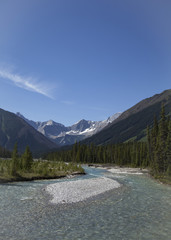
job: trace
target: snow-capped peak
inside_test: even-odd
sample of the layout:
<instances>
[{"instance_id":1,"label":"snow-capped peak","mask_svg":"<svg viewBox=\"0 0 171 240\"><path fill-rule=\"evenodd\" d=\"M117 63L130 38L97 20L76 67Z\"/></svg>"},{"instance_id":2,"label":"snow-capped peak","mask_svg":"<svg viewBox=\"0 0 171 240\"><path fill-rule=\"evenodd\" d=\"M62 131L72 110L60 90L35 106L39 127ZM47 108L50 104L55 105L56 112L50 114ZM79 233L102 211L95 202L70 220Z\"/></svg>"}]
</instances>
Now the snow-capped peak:
<instances>
[{"instance_id":1,"label":"snow-capped peak","mask_svg":"<svg viewBox=\"0 0 171 240\"><path fill-rule=\"evenodd\" d=\"M107 119L102 121L96 121L86 120L84 119L80 120L71 126L67 127L60 123L54 122L53 120L49 120L44 122L36 122L26 119L22 114L18 113L17 114L18 116L22 118L26 121L37 130L53 141L60 145L65 145L74 144L76 140L77 141L83 140L85 138L91 136L96 133L100 131L109 124L111 123L121 115L121 113L117 113L113 115Z\"/></svg>"},{"instance_id":2,"label":"snow-capped peak","mask_svg":"<svg viewBox=\"0 0 171 240\"><path fill-rule=\"evenodd\" d=\"M53 123L53 120L48 120L50 121L47 121L46 125L53 125L54 121Z\"/></svg>"}]
</instances>

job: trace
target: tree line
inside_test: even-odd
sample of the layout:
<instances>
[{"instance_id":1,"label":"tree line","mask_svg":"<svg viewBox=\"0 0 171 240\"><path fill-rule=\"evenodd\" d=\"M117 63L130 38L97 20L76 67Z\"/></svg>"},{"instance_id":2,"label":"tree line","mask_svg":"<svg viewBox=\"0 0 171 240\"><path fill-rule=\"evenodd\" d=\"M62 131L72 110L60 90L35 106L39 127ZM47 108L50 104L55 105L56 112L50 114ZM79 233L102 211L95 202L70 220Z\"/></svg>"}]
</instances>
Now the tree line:
<instances>
[{"instance_id":1,"label":"tree line","mask_svg":"<svg viewBox=\"0 0 171 240\"><path fill-rule=\"evenodd\" d=\"M16 143L13 150L12 154L11 169L11 174L12 176L16 176L17 175L19 171L26 171L28 172L31 168L33 163L33 159L32 154L29 148L29 146L26 147L25 151L21 156L21 158L18 153L17 143Z\"/></svg>"},{"instance_id":2,"label":"tree line","mask_svg":"<svg viewBox=\"0 0 171 240\"><path fill-rule=\"evenodd\" d=\"M17 143L16 143L12 152L11 154L10 152L10 159L8 155L8 159L0 159L0 175L4 176L8 175L9 176L16 177L20 175L20 173L24 172L28 172L31 170L33 162L33 159L32 154L29 148L29 146L27 146L24 153L20 156L18 152Z\"/></svg>"},{"instance_id":3,"label":"tree line","mask_svg":"<svg viewBox=\"0 0 171 240\"><path fill-rule=\"evenodd\" d=\"M33 161L32 153L27 145L24 153L20 157L18 153L17 144L14 147L12 154L6 150L0 148L5 155L7 156L11 155L11 161L5 160L0 161L0 175L7 171L9 175L14 176L22 175L24 173L32 173L44 176L54 176L71 170L74 171L82 171L81 167L76 165L81 163L106 164L112 164L120 166L141 167L141 168L150 167L153 175L157 176L164 175L171 176L171 121L170 117L166 116L164 106L162 106L161 112L159 121L155 116L152 126L147 126L147 134L146 141L131 141L123 143L95 146L94 143L87 145L76 142L69 150L59 150L45 155L44 158L49 161ZM64 162L69 162L72 163L68 165Z\"/></svg>"},{"instance_id":4,"label":"tree line","mask_svg":"<svg viewBox=\"0 0 171 240\"><path fill-rule=\"evenodd\" d=\"M160 119L159 122L155 116L153 126L151 129L148 126L147 129L148 151L148 160L150 164L152 170L154 174L158 175L159 174L167 174L171 175L171 118L166 116L164 106L162 106Z\"/></svg>"},{"instance_id":5,"label":"tree line","mask_svg":"<svg viewBox=\"0 0 171 240\"><path fill-rule=\"evenodd\" d=\"M103 146L97 146L93 144L87 145L83 145L79 143L75 143L72 148L71 150L63 151L59 151L51 153L50 153L45 157L49 160L58 161L75 162L80 163L80 162L85 164L90 163L96 164L100 163L105 164L109 163L119 165L121 166L124 165L135 167L147 167L149 163L147 161L147 143L143 142L130 142L126 143L114 144Z\"/></svg>"},{"instance_id":6,"label":"tree line","mask_svg":"<svg viewBox=\"0 0 171 240\"><path fill-rule=\"evenodd\" d=\"M97 146L93 144L86 145L79 143L75 143L70 150L66 150L49 153L46 157L47 159L55 161L73 162L82 163L100 163L104 164L108 163L115 164L120 166L143 167L150 167L154 175L165 174L171 175L171 121L169 117L166 117L164 107L164 105L161 110L161 116L159 122L154 116L154 121L152 126L147 128L147 141L142 142L132 141L124 143Z\"/></svg>"},{"instance_id":7,"label":"tree line","mask_svg":"<svg viewBox=\"0 0 171 240\"><path fill-rule=\"evenodd\" d=\"M32 154L29 148L29 146L27 146L24 153L20 156L18 152L17 144L15 144L12 154L11 158L5 159L0 159L0 179L7 180L23 180L21 179L27 180L38 179L55 178L68 175L68 174L79 173L84 173L84 171L82 167L78 164L72 163L72 162L68 164L63 162L57 162L38 159L33 160Z\"/></svg>"}]
</instances>

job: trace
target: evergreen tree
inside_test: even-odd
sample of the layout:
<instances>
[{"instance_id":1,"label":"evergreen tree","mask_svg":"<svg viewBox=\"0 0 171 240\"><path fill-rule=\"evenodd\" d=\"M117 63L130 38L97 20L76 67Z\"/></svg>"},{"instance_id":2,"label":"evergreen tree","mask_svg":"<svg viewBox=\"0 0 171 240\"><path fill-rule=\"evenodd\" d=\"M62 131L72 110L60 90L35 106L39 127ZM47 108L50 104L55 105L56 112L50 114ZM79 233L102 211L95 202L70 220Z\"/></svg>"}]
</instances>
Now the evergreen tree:
<instances>
[{"instance_id":1,"label":"evergreen tree","mask_svg":"<svg viewBox=\"0 0 171 240\"><path fill-rule=\"evenodd\" d=\"M156 116L154 116L153 129L152 127L150 138L150 159L149 159L151 163L151 167L154 169L158 168L157 167L157 160L156 160L158 145L157 146L158 131L159 131L158 122Z\"/></svg>"},{"instance_id":2,"label":"evergreen tree","mask_svg":"<svg viewBox=\"0 0 171 240\"><path fill-rule=\"evenodd\" d=\"M23 169L28 171L29 170L31 169L31 166L33 162L33 159L32 154L29 148L29 146L27 146L23 155L22 156L22 167Z\"/></svg>"},{"instance_id":3,"label":"evergreen tree","mask_svg":"<svg viewBox=\"0 0 171 240\"><path fill-rule=\"evenodd\" d=\"M171 175L171 122L170 120L168 127L168 134L166 144L166 160L164 164L164 170L167 171L168 176L169 175Z\"/></svg>"},{"instance_id":4,"label":"evergreen tree","mask_svg":"<svg viewBox=\"0 0 171 240\"><path fill-rule=\"evenodd\" d=\"M19 164L18 151L17 143L16 143L13 150L12 155L11 170L11 174L12 176L16 176L17 175L17 171L19 167Z\"/></svg>"},{"instance_id":5,"label":"evergreen tree","mask_svg":"<svg viewBox=\"0 0 171 240\"><path fill-rule=\"evenodd\" d=\"M72 161L75 162L76 160L76 156L78 148L78 147L77 140L73 146L72 151Z\"/></svg>"},{"instance_id":6,"label":"evergreen tree","mask_svg":"<svg viewBox=\"0 0 171 240\"><path fill-rule=\"evenodd\" d=\"M155 155L155 159L157 166L157 171L160 172L164 172L164 162L166 158L166 148L167 130L167 123L166 119L164 106L162 104L161 114L161 118L159 122L159 127L157 139L157 146Z\"/></svg>"}]
</instances>

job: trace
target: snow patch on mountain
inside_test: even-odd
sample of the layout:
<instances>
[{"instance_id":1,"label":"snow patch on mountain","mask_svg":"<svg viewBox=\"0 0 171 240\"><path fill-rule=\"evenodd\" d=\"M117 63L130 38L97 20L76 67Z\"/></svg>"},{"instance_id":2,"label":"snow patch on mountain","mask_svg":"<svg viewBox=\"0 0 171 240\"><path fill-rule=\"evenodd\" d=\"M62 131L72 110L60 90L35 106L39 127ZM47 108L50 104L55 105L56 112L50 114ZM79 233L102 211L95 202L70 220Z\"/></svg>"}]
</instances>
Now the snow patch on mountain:
<instances>
[{"instance_id":1,"label":"snow patch on mountain","mask_svg":"<svg viewBox=\"0 0 171 240\"><path fill-rule=\"evenodd\" d=\"M23 119L38 131L56 143L62 146L65 145L75 144L75 141L80 141L86 138L91 136L96 133L100 131L104 128L109 124L111 123L121 115L121 113L120 112L115 114L107 119L102 121L92 121L83 119L77 122L71 126L67 127L60 123L57 123L52 120L50 120L43 122L37 121L39 122L35 122L31 120L26 119L22 114L18 113L15 114L17 115Z\"/></svg>"}]
</instances>

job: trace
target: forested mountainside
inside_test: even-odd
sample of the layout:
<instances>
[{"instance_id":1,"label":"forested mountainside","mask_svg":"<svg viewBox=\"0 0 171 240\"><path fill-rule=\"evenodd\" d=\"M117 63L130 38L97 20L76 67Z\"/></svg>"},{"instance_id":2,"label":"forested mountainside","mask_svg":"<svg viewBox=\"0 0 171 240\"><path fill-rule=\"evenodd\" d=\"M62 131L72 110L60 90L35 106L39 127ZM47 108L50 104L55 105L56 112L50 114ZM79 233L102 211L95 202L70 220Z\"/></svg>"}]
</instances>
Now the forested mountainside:
<instances>
[{"instance_id":1,"label":"forested mountainside","mask_svg":"<svg viewBox=\"0 0 171 240\"><path fill-rule=\"evenodd\" d=\"M171 183L171 117L166 115L164 106L162 106L159 121L155 116L153 123L151 127L147 126L146 129L147 141L132 141L124 143L102 145L98 146L93 144L94 143L88 144L75 143L71 149L63 151L59 150L60 151L50 153L46 155L46 159L57 161L67 161L80 163L109 164L115 164L120 166L139 167L143 168L150 167L152 175L158 178L162 179L163 182Z\"/></svg>"},{"instance_id":2,"label":"forested mountainside","mask_svg":"<svg viewBox=\"0 0 171 240\"><path fill-rule=\"evenodd\" d=\"M133 140L139 141L140 140L144 141L146 136L146 129L147 125L151 126L153 122L154 116L159 120L162 103L165 108L166 116L171 115L171 90L167 90L159 94L157 94L152 97L143 100L137 104L121 114L114 122L98 133L89 138L85 139L82 143L87 144L93 143L97 145L116 143L120 143L128 141Z\"/></svg>"}]
</instances>

